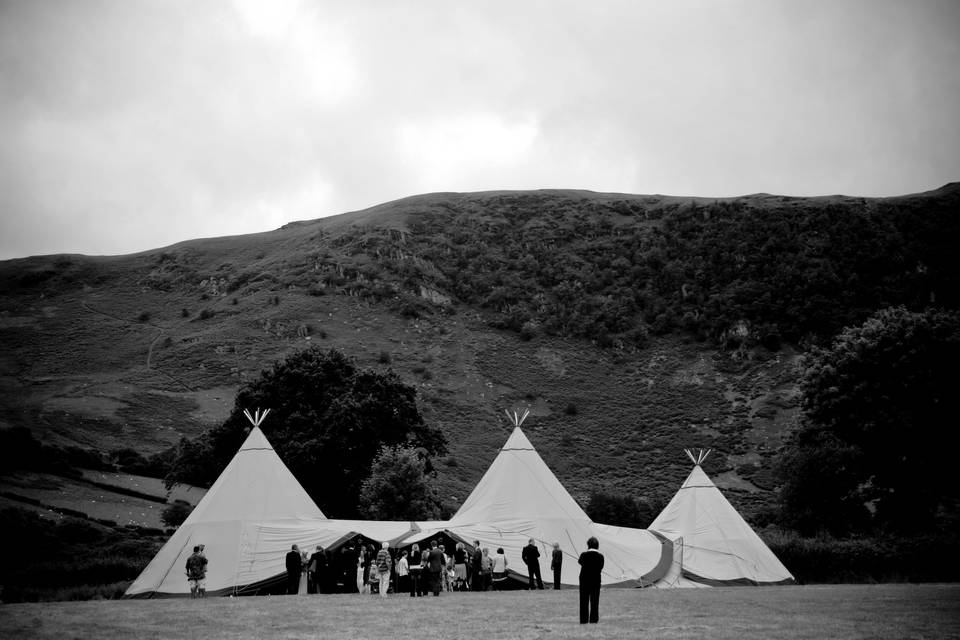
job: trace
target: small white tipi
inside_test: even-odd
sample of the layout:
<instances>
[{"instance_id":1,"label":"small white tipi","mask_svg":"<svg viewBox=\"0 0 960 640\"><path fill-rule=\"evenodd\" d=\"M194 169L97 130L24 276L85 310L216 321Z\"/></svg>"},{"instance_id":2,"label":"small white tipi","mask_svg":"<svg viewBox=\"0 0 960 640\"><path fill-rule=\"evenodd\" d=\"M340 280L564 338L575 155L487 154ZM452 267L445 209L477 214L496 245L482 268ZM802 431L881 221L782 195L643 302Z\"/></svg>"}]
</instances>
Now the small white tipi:
<instances>
[{"instance_id":1,"label":"small white tipi","mask_svg":"<svg viewBox=\"0 0 960 640\"><path fill-rule=\"evenodd\" d=\"M260 414L240 449L196 507L125 593L125 597L183 596L190 593L185 573L185 563L196 545L203 544L208 561L207 595L222 595L280 576L285 572L284 555L291 548L290 538L281 536L265 537L263 531L273 529L287 531L290 527L311 531L309 543L325 545L342 536L342 532L329 530L325 516L280 459L260 429ZM295 542L307 542L300 533Z\"/></svg>"},{"instance_id":2,"label":"small white tipi","mask_svg":"<svg viewBox=\"0 0 960 640\"><path fill-rule=\"evenodd\" d=\"M688 450L687 454L694 463L694 468L671 501L648 527L674 541L674 564L670 572L656 585L665 587L682 586L772 585L794 583L792 575L724 496L703 470L701 464L709 453L701 451L697 456Z\"/></svg>"}]
</instances>

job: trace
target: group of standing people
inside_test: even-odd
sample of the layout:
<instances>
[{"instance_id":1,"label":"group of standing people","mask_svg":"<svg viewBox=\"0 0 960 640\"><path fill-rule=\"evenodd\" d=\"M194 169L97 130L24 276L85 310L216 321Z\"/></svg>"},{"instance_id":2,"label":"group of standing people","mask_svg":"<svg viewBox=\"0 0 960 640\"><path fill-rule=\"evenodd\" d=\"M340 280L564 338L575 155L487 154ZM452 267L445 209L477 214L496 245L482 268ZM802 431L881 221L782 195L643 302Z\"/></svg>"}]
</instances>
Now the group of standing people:
<instances>
[{"instance_id":1,"label":"group of standing people","mask_svg":"<svg viewBox=\"0 0 960 640\"><path fill-rule=\"evenodd\" d=\"M532 537L523 549L521 555L522 560L527 567L528 581L528 589L532 590L535 588L542 590L544 587L539 563L540 553ZM558 543L554 543L551 558L551 569L553 573L554 589L558 590L560 589L563 555Z\"/></svg>"},{"instance_id":2,"label":"group of standing people","mask_svg":"<svg viewBox=\"0 0 960 640\"><path fill-rule=\"evenodd\" d=\"M587 541L587 550L580 554L578 561L580 568L579 580L580 624L597 623L599 619L598 610L602 571L604 564L604 556L599 551L599 540L595 537L590 537ZM522 559L527 566L528 578L528 589L543 589L539 563L540 553L532 537L522 551ZM551 556L551 565L554 581L554 589L560 590L563 555L558 543L555 542Z\"/></svg>"},{"instance_id":3,"label":"group of standing people","mask_svg":"<svg viewBox=\"0 0 960 640\"><path fill-rule=\"evenodd\" d=\"M468 550L461 542L456 544L453 554L448 555L444 546L434 539L428 548L421 550L418 544L412 545L409 560L403 559L409 576L409 582L404 581L401 574L398 591L406 592L405 586L409 583L409 593L411 597L427 595L432 592L435 596L444 591L478 591L499 590L504 587L508 576L507 572L508 562L503 549L499 547L492 556L488 547L481 548L479 541L474 541L472 550ZM538 551L536 556L530 556L530 563L537 562L536 572L539 576ZM523 560L527 563L528 551L525 547ZM559 588L559 573L557 573L557 588Z\"/></svg>"},{"instance_id":4,"label":"group of standing people","mask_svg":"<svg viewBox=\"0 0 960 640\"><path fill-rule=\"evenodd\" d=\"M286 556L287 594L340 592L371 593L374 583L381 597L386 597L390 589L391 577L396 574L395 589L397 593L409 593L410 597L424 596L430 593L438 597L442 591L459 590L484 591L502 588L508 576L508 562L502 547L491 556L488 548L482 548L477 540L470 551L459 541L452 554L447 554L444 546L432 539L429 546L421 550L418 544L412 545L409 555L404 549L395 560L387 542L383 542L379 551L374 551L374 545L344 546L338 555L318 546L310 558L294 544ZM598 539L592 536L587 542L587 550L579 555L579 567L580 623L598 623L598 606L604 557L599 551ZM540 566L540 551L532 537L522 551L521 557L527 569L528 589L544 589ZM560 590L563 556L559 543L554 543L551 558L554 588ZM203 551L200 545L187 562L188 577L192 567L201 567L201 561L193 558ZM202 557L202 574L206 572L206 558ZM191 577L191 590L194 594L194 578Z\"/></svg>"},{"instance_id":5,"label":"group of standing people","mask_svg":"<svg viewBox=\"0 0 960 640\"><path fill-rule=\"evenodd\" d=\"M396 562L386 541L375 554L373 545L359 545L359 552L351 545L345 545L338 555L318 545L315 552L309 557L294 544L286 555L286 590L288 594L349 592L370 593L371 576L376 575L377 590L382 598L389 593L392 574L396 574L396 593L408 593L411 597L424 596L431 592L438 597L441 591L456 589L478 591L501 588L507 578L508 561L501 547L492 555L476 541L469 552L462 543L457 543L453 555L446 555L444 546L434 539L422 552L416 543L409 552L401 551ZM599 543L596 537L587 539L587 550L580 554L579 597L580 624L599 622L598 606L604 557L599 551ZM204 553L204 544L194 546L185 566L192 598L205 597L208 560ZM528 589L544 589L539 564L540 553L532 537L522 551L521 557L527 568ZM550 555L555 589L560 589L563 554L556 542Z\"/></svg>"},{"instance_id":6,"label":"group of standing people","mask_svg":"<svg viewBox=\"0 0 960 640\"><path fill-rule=\"evenodd\" d=\"M380 572L375 567L380 555L372 545L348 543L335 551L318 545L313 553L309 554L294 544L286 555L285 561L286 571L286 593L293 595L300 593L308 594L357 593L370 592L370 575L378 576ZM387 553L391 566L392 557Z\"/></svg>"}]
</instances>

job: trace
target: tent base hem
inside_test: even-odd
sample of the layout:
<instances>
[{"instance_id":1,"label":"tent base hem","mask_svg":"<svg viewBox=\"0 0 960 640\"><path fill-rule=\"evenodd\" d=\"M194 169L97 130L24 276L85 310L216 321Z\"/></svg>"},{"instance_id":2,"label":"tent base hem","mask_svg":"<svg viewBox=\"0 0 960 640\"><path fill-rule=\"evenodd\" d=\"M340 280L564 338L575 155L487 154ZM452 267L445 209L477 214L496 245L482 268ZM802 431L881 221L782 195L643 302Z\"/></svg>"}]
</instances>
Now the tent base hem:
<instances>
[{"instance_id":1,"label":"tent base hem","mask_svg":"<svg viewBox=\"0 0 960 640\"><path fill-rule=\"evenodd\" d=\"M681 574L684 578L697 583L713 587L736 586L773 586L792 585L797 583L793 578L789 578L778 581L769 581L765 582L757 581L746 578L741 578L726 580L707 578L686 570L682 570Z\"/></svg>"}]
</instances>

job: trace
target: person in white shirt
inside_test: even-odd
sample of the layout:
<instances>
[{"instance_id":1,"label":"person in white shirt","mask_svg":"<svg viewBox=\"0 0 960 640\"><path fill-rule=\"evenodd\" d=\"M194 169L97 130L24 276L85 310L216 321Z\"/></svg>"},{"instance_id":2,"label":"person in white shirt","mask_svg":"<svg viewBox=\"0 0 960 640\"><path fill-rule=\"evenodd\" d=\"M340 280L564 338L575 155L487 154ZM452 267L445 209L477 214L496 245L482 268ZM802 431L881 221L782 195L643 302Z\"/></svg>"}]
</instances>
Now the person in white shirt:
<instances>
[{"instance_id":1,"label":"person in white shirt","mask_svg":"<svg viewBox=\"0 0 960 640\"><path fill-rule=\"evenodd\" d=\"M396 566L398 584L396 591L398 593L406 593L409 589L409 564L406 551L402 551Z\"/></svg>"},{"instance_id":2,"label":"person in white shirt","mask_svg":"<svg viewBox=\"0 0 960 640\"><path fill-rule=\"evenodd\" d=\"M504 554L503 548L498 548L496 554L493 559L493 588L498 591L505 581L506 582L508 562Z\"/></svg>"}]
</instances>

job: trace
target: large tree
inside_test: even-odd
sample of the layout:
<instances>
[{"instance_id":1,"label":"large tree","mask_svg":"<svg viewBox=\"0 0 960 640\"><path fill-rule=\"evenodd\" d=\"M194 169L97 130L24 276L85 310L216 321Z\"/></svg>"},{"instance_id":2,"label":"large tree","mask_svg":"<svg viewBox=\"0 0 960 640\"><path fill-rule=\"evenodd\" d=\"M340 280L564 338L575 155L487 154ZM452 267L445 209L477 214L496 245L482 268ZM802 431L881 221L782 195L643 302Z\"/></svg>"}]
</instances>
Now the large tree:
<instances>
[{"instance_id":1,"label":"large tree","mask_svg":"<svg viewBox=\"0 0 960 640\"><path fill-rule=\"evenodd\" d=\"M953 451L946 443L952 442L956 422L955 407L950 400L956 393L955 370L960 357L960 313L940 311L912 312L902 308L889 308L878 312L861 325L843 330L827 348L815 349L809 354L802 382L806 426L785 457L789 491L784 497L788 514L804 504L812 505L832 491L843 494L828 498L835 507L847 503L871 504L878 525L900 529L921 529L933 523L938 511L948 507L957 494L956 484L948 477ZM790 464L811 479L843 472L833 487L813 482L789 482Z\"/></svg>"},{"instance_id":2,"label":"large tree","mask_svg":"<svg viewBox=\"0 0 960 640\"><path fill-rule=\"evenodd\" d=\"M241 388L237 395L232 413L222 425L211 430L192 443L181 443L182 455L167 481L178 482L190 477L195 483L199 474L206 484L215 479L236 452L249 430L250 424L243 414L244 409L272 409L262 429L284 462L322 510L330 517L357 517L361 482L369 475L372 462L382 446L407 445L423 449L426 455L444 453L446 440L440 431L425 424L417 406L415 388L405 384L393 373L358 369L351 360L336 350L325 351L315 347L294 354L261 373L260 378ZM199 470L192 460L205 459Z\"/></svg>"}]
</instances>

